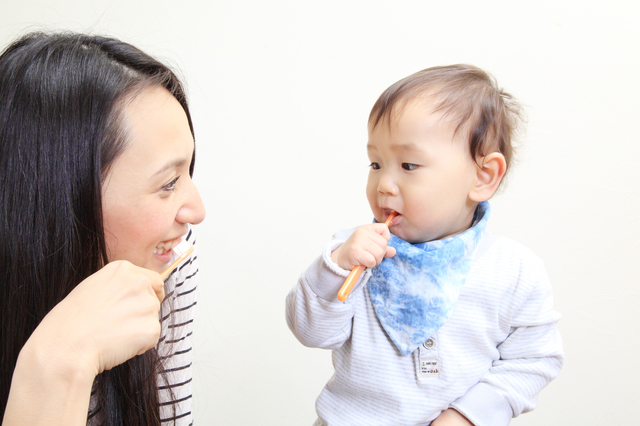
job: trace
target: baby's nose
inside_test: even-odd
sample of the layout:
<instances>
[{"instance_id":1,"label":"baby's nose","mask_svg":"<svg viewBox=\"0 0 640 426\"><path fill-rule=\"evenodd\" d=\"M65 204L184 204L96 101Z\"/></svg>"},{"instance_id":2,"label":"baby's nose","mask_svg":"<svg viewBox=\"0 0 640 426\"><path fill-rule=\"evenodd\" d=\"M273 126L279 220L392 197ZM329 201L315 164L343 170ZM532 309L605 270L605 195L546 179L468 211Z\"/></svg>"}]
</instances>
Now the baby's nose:
<instances>
[{"instance_id":1,"label":"baby's nose","mask_svg":"<svg viewBox=\"0 0 640 426\"><path fill-rule=\"evenodd\" d=\"M392 178L392 177L386 174L381 177L378 186L378 192L382 194L389 195L398 195L398 187Z\"/></svg>"}]
</instances>

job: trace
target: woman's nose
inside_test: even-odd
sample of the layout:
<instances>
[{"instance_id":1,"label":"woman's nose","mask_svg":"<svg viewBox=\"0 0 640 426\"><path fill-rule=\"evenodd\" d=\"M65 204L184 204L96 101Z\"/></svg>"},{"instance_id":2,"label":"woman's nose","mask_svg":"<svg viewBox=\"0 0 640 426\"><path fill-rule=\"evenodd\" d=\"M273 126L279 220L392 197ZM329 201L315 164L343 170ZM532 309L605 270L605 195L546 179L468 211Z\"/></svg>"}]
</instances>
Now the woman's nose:
<instances>
[{"instance_id":1,"label":"woman's nose","mask_svg":"<svg viewBox=\"0 0 640 426\"><path fill-rule=\"evenodd\" d=\"M181 223L197 224L203 221L206 215L206 211L198 190L193 182L189 180L190 185L186 188L184 188L186 192L184 202L177 213L176 220Z\"/></svg>"}]
</instances>

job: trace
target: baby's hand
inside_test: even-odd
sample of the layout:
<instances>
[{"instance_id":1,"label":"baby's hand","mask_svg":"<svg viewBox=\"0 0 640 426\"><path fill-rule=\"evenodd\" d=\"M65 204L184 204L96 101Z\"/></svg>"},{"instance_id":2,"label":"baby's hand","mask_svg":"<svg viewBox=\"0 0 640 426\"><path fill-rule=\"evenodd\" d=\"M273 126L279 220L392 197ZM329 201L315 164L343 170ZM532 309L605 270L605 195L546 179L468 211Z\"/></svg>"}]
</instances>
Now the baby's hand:
<instances>
[{"instance_id":1,"label":"baby's hand","mask_svg":"<svg viewBox=\"0 0 640 426\"><path fill-rule=\"evenodd\" d=\"M451 408L449 408L441 413L431 424L433 426L474 426L470 421L456 410Z\"/></svg>"},{"instance_id":2,"label":"baby's hand","mask_svg":"<svg viewBox=\"0 0 640 426\"><path fill-rule=\"evenodd\" d=\"M332 252L331 257L332 261L345 270L350 270L359 265L362 265L368 268L372 268L380 264L385 257L393 257L396 253L395 248L387 245L390 238L390 232L387 226L383 223L375 223L358 227L345 243Z\"/></svg>"}]
</instances>

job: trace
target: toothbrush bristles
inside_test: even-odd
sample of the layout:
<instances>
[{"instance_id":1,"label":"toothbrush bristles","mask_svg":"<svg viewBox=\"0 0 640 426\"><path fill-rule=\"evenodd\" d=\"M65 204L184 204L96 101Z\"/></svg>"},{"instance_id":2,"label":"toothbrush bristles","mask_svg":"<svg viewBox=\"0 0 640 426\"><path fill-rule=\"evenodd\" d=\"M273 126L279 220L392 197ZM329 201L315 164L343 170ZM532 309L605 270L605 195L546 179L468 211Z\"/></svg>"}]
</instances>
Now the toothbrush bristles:
<instances>
[{"instance_id":1,"label":"toothbrush bristles","mask_svg":"<svg viewBox=\"0 0 640 426\"><path fill-rule=\"evenodd\" d=\"M191 246L186 240L182 240L179 244L172 249L177 258L181 256L191 248Z\"/></svg>"},{"instance_id":2,"label":"toothbrush bristles","mask_svg":"<svg viewBox=\"0 0 640 426\"><path fill-rule=\"evenodd\" d=\"M176 258L167 269L160 274L163 279L167 279L166 278L180 263L186 259L189 254L194 250L193 246L185 240L182 240L179 244L172 249Z\"/></svg>"}]
</instances>

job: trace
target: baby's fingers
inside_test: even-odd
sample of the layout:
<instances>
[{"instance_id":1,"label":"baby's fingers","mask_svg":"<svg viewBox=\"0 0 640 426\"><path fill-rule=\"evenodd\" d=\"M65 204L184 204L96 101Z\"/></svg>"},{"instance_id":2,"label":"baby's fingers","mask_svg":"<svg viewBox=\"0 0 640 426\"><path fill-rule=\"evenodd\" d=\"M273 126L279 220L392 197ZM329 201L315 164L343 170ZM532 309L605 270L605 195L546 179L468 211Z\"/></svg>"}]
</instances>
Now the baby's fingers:
<instances>
[{"instance_id":1,"label":"baby's fingers","mask_svg":"<svg viewBox=\"0 0 640 426\"><path fill-rule=\"evenodd\" d=\"M371 239L371 241L363 247L363 255L359 256L359 260L361 265L371 268L376 266L381 263L382 259L387 256L388 248L386 240L381 236L376 234Z\"/></svg>"},{"instance_id":2,"label":"baby's fingers","mask_svg":"<svg viewBox=\"0 0 640 426\"><path fill-rule=\"evenodd\" d=\"M396 255L396 250L395 248L391 246L387 246L386 248L386 252L384 257L389 258L390 258Z\"/></svg>"},{"instance_id":3,"label":"baby's fingers","mask_svg":"<svg viewBox=\"0 0 640 426\"><path fill-rule=\"evenodd\" d=\"M369 237L371 242L381 249L375 253L374 254L379 264L381 262L383 257L391 257L395 255L395 249L387 244L390 238L390 233L389 237L379 234L371 234Z\"/></svg>"},{"instance_id":4,"label":"baby's fingers","mask_svg":"<svg viewBox=\"0 0 640 426\"><path fill-rule=\"evenodd\" d=\"M368 268L372 268L376 266L380 263L380 259L382 259L382 252L378 255L372 252L378 251L375 247L373 250L362 251L362 252L358 257L356 263L360 265L364 266Z\"/></svg>"},{"instance_id":5,"label":"baby's fingers","mask_svg":"<svg viewBox=\"0 0 640 426\"><path fill-rule=\"evenodd\" d=\"M384 241L389 241L391 236L391 234L389 229L386 224L382 223L374 223L376 224L371 224L372 228L376 233L377 234L381 236L386 240Z\"/></svg>"}]
</instances>

